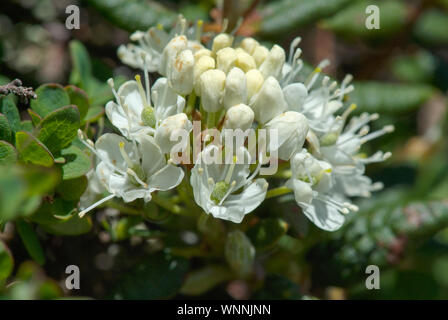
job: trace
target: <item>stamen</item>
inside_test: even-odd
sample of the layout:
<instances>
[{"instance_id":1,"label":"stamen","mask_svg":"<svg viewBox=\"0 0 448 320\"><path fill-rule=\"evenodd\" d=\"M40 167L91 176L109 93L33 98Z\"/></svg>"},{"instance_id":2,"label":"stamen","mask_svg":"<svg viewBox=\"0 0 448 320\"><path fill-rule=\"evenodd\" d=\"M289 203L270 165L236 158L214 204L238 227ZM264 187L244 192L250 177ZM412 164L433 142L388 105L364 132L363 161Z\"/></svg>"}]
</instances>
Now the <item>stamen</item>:
<instances>
[{"instance_id":1,"label":"stamen","mask_svg":"<svg viewBox=\"0 0 448 320\"><path fill-rule=\"evenodd\" d=\"M97 202L93 204L87 208L78 213L79 217L82 218L83 218L84 215L93 209L105 202L106 202L111 199L115 197L114 193L105 197Z\"/></svg>"},{"instance_id":2,"label":"stamen","mask_svg":"<svg viewBox=\"0 0 448 320\"><path fill-rule=\"evenodd\" d=\"M377 138L385 134L390 133L394 131L394 126L392 125L388 125L377 131L373 132L370 134L366 136L361 139L361 144L365 143L366 142Z\"/></svg>"},{"instance_id":3,"label":"stamen","mask_svg":"<svg viewBox=\"0 0 448 320\"><path fill-rule=\"evenodd\" d=\"M140 75L137 75L136 74L135 79L137 83L139 92L144 105L144 107L150 107L146 98L145 90L144 90L141 82L141 78Z\"/></svg>"},{"instance_id":4,"label":"stamen","mask_svg":"<svg viewBox=\"0 0 448 320\"><path fill-rule=\"evenodd\" d=\"M119 142L119 145L120 153L123 158L128 166L129 167L133 167L135 165L134 163L129 157L126 153L125 148L124 150L125 144L124 142Z\"/></svg>"},{"instance_id":5,"label":"stamen","mask_svg":"<svg viewBox=\"0 0 448 320\"><path fill-rule=\"evenodd\" d=\"M137 182L145 188L148 188L148 184L142 181L138 176L135 171L130 168L128 168L126 172L127 172L127 174L131 175Z\"/></svg>"},{"instance_id":6,"label":"stamen","mask_svg":"<svg viewBox=\"0 0 448 320\"><path fill-rule=\"evenodd\" d=\"M236 181L235 180L230 184L229 188L225 194L220 201L218 205L221 206L224 201L231 193L236 184Z\"/></svg>"},{"instance_id":7,"label":"stamen","mask_svg":"<svg viewBox=\"0 0 448 320\"><path fill-rule=\"evenodd\" d=\"M197 22L196 35L196 37L195 35L197 41L199 42L201 41L202 31L203 24L203 20L198 20Z\"/></svg>"},{"instance_id":8,"label":"stamen","mask_svg":"<svg viewBox=\"0 0 448 320\"><path fill-rule=\"evenodd\" d=\"M291 42L289 55L289 59L288 63L291 65L292 65L295 54L294 55L295 50L300 43L302 39L300 38L302 37L297 37Z\"/></svg>"},{"instance_id":9,"label":"stamen","mask_svg":"<svg viewBox=\"0 0 448 320\"><path fill-rule=\"evenodd\" d=\"M222 22L221 33L225 33L228 27L228 23L229 23L227 18L224 18Z\"/></svg>"},{"instance_id":10,"label":"stamen","mask_svg":"<svg viewBox=\"0 0 448 320\"><path fill-rule=\"evenodd\" d=\"M228 170L224 181L229 184L232 177L232 176L236 162L237 162L237 158L235 155L233 158L233 161Z\"/></svg>"}]
</instances>

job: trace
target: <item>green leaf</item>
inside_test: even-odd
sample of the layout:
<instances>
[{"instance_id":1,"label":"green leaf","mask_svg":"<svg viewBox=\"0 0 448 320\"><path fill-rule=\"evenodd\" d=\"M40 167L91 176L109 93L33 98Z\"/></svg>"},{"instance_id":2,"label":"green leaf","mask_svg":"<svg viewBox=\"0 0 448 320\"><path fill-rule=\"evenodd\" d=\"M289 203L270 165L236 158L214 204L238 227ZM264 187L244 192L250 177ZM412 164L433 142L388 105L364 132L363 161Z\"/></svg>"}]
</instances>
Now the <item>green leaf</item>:
<instances>
[{"instance_id":1,"label":"green leaf","mask_svg":"<svg viewBox=\"0 0 448 320\"><path fill-rule=\"evenodd\" d=\"M21 122L19 112L13 100L10 96L6 96L8 97L1 97L0 100L0 112L4 115L5 115L8 120L10 128L14 133L20 130L21 128Z\"/></svg>"},{"instance_id":2,"label":"green leaf","mask_svg":"<svg viewBox=\"0 0 448 320\"><path fill-rule=\"evenodd\" d=\"M39 125L40 131L39 129L38 139L44 143L52 153L56 153L62 149L68 146L77 135L77 130L79 129L80 123L79 113L76 106L66 106L55 110L46 116Z\"/></svg>"},{"instance_id":3,"label":"green leaf","mask_svg":"<svg viewBox=\"0 0 448 320\"><path fill-rule=\"evenodd\" d=\"M49 167L53 165L54 161L52 153L48 150L44 144L28 132L22 131L16 132L16 147L19 153L22 160L26 162L30 162L35 164L44 166Z\"/></svg>"},{"instance_id":4,"label":"green leaf","mask_svg":"<svg viewBox=\"0 0 448 320\"><path fill-rule=\"evenodd\" d=\"M62 156L65 158L66 162L62 166L63 176L63 180L75 179L84 175L89 171L92 165L90 158L80 149L78 147L71 145L71 146L61 151Z\"/></svg>"},{"instance_id":5,"label":"green leaf","mask_svg":"<svg viewBox=\"0 0 448 320\"><path fill-rule=\"evenodd\" d=\"M87 187L88 181L87 176L81 176L81 177L65 180L64 180L57 186L56 191L64 200L79 200L79 199L85 191Z\"/></svg>"},{"instance_id":6,"label":"green leaf","mask_svg":"<svg viewBox=\"0 0 448 320\"><path fill-rule=\"evenodd\" d=\"M34 129L34 127L31 120L25 120L21 122L21 129L28 132L32 133Z\"/></svg>"},{"instance_id":7,"label":"green leaf","mask_svg":"<svg viewBox=\"0 0 448 320\"><path fill-rule=\"evenodd\" d=\"M17 160L17 152L15 148L9 143L5 141L0 141L0 165L7 165L15 163Z\"/></svg>"},{"instance_id":8,"label":"green leaf","mask_svg":"<svg viewBox=\"0 0 448 320\"><path fill-rule=\"evenodd\" d=\"M16 227L19 234L23 242L23 243L29 254L38 264L43 265L45 262L45 257L44 252L41 246L38 238L35 232L31 226L26 222L20 219L16 221Z\"/></svg>"},{"instance_id":9,"label":"green leaf","mask_svg":"<svg viewBox=\"0 0 448 320\"><path fill-rule=\"evenodd\" d=\"M12 141L12 132L10 127L9 122L6 116L0 113L0 140L3 140L11 143Z\"/></svg>"},{"instance_id":10,"label":"green leaf","mask_svg":"<svg viewBox=\"0 0 448 320\"><path fill-rule=\"evenodd\" d=\"M178 292L181 287L189 267L189 261L183 258L170 256L162 253L158 253L148 257L138 264L131 270L127 272L115 290L114 289L113 299L167 299L172 297Z\"/></svg>"},{"instance_id":11,"label":"green leaf","mask_svg":"<svg viewBox=\"0 0 448 320\"><path fill-rule=\"evenodd\" d=\"M357 104L357 112L368 112L372 113L379 112L387 114L405 113L413 110L421 106L424 102L430 98L435 91L432 87L422 84L401 84L378 82L370 81L372 82L358 82L354 84L355 90L350 95L350 101Z\"/></svg>"},{"instance_id":12,"label":"green leaf","mask_svg":"<svg viewBox=\"0 0 448 320\"><path fill-rule=\"evenodd\" d=\"M374 39L385 38L397 33L403 28L406 22L407 12L406 6L403 2L395 0L375 1L353 1L353 4L340 11L335 15L325 20L322 26L348 38L363 38ZM369 14L366 14L366 8L370 5L374 5L378 6L380 15L379 14L380 29L368 29L365 24Z\"/></svg>"},{"instance_id":13,"label":"green leaf","mask_svg":"<svg viewBox=\"0 0 448 320\"><path fill-rule=\"evenodd\" d=\"M414 28L414 33L418 40L428 45L437 46L442 46L448 44L448 33L445 31L448 30L448 14L440 10L435 9L431 9L424 12L417 21Z\"/></svg>"},{"instance_id":14,"label":"green leaf","mask_svg":"<svg viewBox=\"0 0 448 320\"><path fill-rule=\"evenodd\" d=\"M437 67L435 59L433 55L429 52L422 50L415 53L408 55L399 55L394 58L391 65L391 68L394 75L398 80L406 82L431 82L433 78L434 73Z\"/></svg>"},{"instance_id":15,"label":"green leaf","mask_svg":"<svg viewBox=\"0 0 448 320\"><path fill-rule=\"evenodd\" d=\"M92 68L90 58L88 53L86 49L82 43L76 40L72 40L70 43L70 52L73 66L71 78L71 83L75 84L86 91L89 96L91 92L89 89L91 80L93 77L92 72Z\"/></svg>"},{"instance_id":16,"label":"green leaf","mask_svg":"<svg viewBox=\"0 0 448 320\"><path fill-rule=\"evenodd\" d=\"M219 265L210 265L200 269L189 273L184 284L179 292L182 294L194 296L200 295L205 293L216 286L233 278L234 277L234 273L226 267Z\"/></svg>"},{"instance_id":17,"label":"green leaf","mask_svg":"<svg viewBox=\"0 0 448 320\"><path fill-rule=\"evenodd\" d=\"M27 110L31 118L31 120L34 125L38 125L42 120L42 117L37 114L36 112L31 109L29 109Z\"/></svg>"},{"instance_id":18,"label":"green leaf","mask_svg":"<svg viewBox=\"0 0 448 320\"><path fill-rule=\"evenodd\" d=\"M19 210L23 201L26 197L26 185L24 180L22 180L15 167L11 169L9 166L0 166L0 221L7 221L13 218Z\"/></svg>"},{"instance_id":19,"label":"green leaf","mask_svg":"<svg viewBox=\"0 0 448 320\"><path fill-rule=\"evenodd\" d=\"M288 226L286 222L280 219L276 218L268 218L262 220L254 226L247 231L247 235L250 239L254 246L258 249L267 249L273 247L278 241L288 230Z\"/></svg>"},{"instance_id":20,"label":"green leaf","mask_svg":"<svg viewBox=\"0 0 448 320\"><path fill-rule=\"evenodd\" d=\"M74 236L82 234L87 233L91 230L92 226L92 222L90 217L79 218L78 214L73 214L69 219L59 222L52 223L46 224L42 224L41 227L46 231L53 234L57 235L61 235Z\"/></svg>"},{"instance_id":21,"label":"green leaf","mask_svg":"<svg viewBox=\"0 0 448 320\"><path fill-rule=\"evenodd\" d=\"M67 221L73 217L77 210L75 201L68 201L60 198L56 198L53 202L43 202L41 206L34 214L29 217L30 220L41 225L48 225L55 224Z\"/></svg>"},{"instance_id":22,"label":"green leaf","mask_svg":"<svg viewBox=\"0 0 448 320\"><path fill-rule=\"evenodd\" d=\"M166 26L170 26L177 19L177 13L168 10L155 1L123 0L116 0L112 1L108 0L88 0L88 3L94 7L109 20L116 25L128 31L145 30L152 26L159 24Z\"/></svg>"},{"instance_id":23,"label":"green leaf","mask_svg":"<svg viewBox=\"0 0 448 320\"><path fill-rule=\"evenodd\" d=\"M0 283L1 285L2 281L6 280L11 273L13 269L14 263L12 256L6 245L0 239Z\"/></svg>"},{"instance_id":24,"label":"green leaf","mask_svg":"<svg viewBox=\"0 0 448 320\"><path fill-rule=\"evenodd\" d=\"M55 110L70 104L70 99L63 87L58 84L45 84L36 89L37 99L31 100L31 109L35 111L39 116L44 117L46 116Z\"/></svg>"},{"instance_id":25,"label":"green leaf","mask_svg":"<svg viewBox=\"0 0 448 320\"><path fill-rule=\"evenodd\" d=\"M276 35L285 33L310 24L318 20L332 15L336 12L350 3L350 0L315 0L311 1L307 0L283 0L270 3L261 12L262 18L259 32L264 35Z\"/></svg>"},{"instance_id":26,"label":"green leaf","mask_svg":"<svg viewBox=\"0 0 448 320\"><path fill-rule=\"evenodd\" d=\"M248 237L242 232L238 230L228 233L225 246L225 257L230 267L236 272L242 276L248 275L252 270L253 265L255 257L255 249L252 244Z\"/></svg>"},{"instance_id":27,"label":"green leaf","mask_svg":"<svg viewBox=\"0 0 448 320\"><path fill-rule=\"evenodd\" d=\"M64 88L69 96L70 98L70 104L75 105L76 105L80 114L80 119L83 119L86 115L88 111L89 107L89 102L87 94L81 89L73 85L69 85Z\"/></svg>"}]
</instances>

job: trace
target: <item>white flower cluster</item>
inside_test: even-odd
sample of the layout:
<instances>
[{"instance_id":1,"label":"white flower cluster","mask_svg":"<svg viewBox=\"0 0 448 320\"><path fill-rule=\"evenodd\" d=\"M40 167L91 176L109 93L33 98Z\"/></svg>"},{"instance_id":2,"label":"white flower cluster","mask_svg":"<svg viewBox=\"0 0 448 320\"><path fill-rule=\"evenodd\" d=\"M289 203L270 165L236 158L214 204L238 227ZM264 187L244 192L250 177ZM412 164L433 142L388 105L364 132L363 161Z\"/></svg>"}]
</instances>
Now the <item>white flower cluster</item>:
<instances>
[{"instance_id":1,"label":"white flower cluster","mask_svg":"<svg viewBox=\"0 0 448 320\"><path fill-rule=\"evenodd\" d=\"M298 81L304 63L300 58L301 50L297 48L301 38L292 41L288 61L284 49L275 44L270 50L252 38L236 38L233 34L221 33L211 38L206 45L202 43L202 22L190 28L181 16L178 24L169 34L160 27L154 27L145 32L135 32L130 39L138 43L119 47L118 54L124 63L144 70L145 86L138 75L135 81L127 81L115 92L114 83L109 81L116 98L106 105L106 115L122 135L104 134L94 143L80 135L81 140L95 153L97 161L95 172L90 174L92 186L98 191L98 181L111 194L89 207L83 205L81 215L113 197L118 197L127 202L140 198L150 202L152 191L173 189L180 184L185 175L189 178L195 201L206 213L218 218L238 223L268 197L293 192L295 200L307 217L320 228L331 231L338 229L344 223L344 215L358 208L348 200L355 196L366 196L382 187L380 183L373 183L365 174L365 164L386 160L391 154L378 152L370 157L361 156L360 148L366 142L394 129L389 126L369 134L369 122L378 118L377 114L366 114L348 119L355 106L345 104L346 97L354 88L350 85L351 77L347 76L340 85L320 73L327 61L322 62L303 82ZM271 134L267 136L267 153L290 165L286 170L289 178L282 186L268 190L268 181L260 176L260 169L267 161L259 154L254 157L244 145L238 147L238 154L225 163L215 163L208 161L218 154L228 156L221 144L205 141L193 168L186 173L172 162L170 150L177 144L176 138L181 130L188 133L192 130L193 115L207 120L206 128L275 131L275 142L270 144ZM150 89L148 71L162 74ZM189 140L177 150L184 151L191 148ZM92 200L90 188L85 199Z\"/></svg>"}]
</instances>

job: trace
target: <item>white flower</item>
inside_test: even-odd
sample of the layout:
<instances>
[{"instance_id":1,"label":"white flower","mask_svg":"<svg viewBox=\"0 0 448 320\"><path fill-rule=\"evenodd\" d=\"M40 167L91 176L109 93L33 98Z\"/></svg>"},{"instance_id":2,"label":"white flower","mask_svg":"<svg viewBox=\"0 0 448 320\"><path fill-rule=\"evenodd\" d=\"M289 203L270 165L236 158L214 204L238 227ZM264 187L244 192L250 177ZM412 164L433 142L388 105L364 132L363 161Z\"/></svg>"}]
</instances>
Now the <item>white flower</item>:
<instances>
[{"instance_id":1,"label":"white flower","mask_svg":"<svg viewBox=\"0 0 448 320\"><path fill-rule=\"evenodd\" d=\"M135 68L139 68L143 70L145 67L151 72L158 72L164 75L166 74L166 60L162 64L162 57L164 49L173 38L179 35L185 36L187 40L185 48L189 49L195 52L203 48L199 41L202 26L202 22L198 20L198 24L195 27L187 28L185 19L180 15L176 26L168 33L163 30L162 26L152 27L146 32L140 31L135 32L130 36L131 41L139 42L136 44L121 45L118 50L118 55L122 62Z\"/></svg>"},{"instance_id":2,"label":"white flower","mask_svg":"<svg viewBox=\"0 0 448 320\"><path fill-rule=\"evenodd\" d=\"M332 134L336 137L330 136L322 141L320 149L323 158L332 164L336 187L337 190L347 196L358 196L369 197L372 191L376 191L382 188L382 183L372 183L371 179L364 175L365 171L365 165L371 163L384 161L391 156L390 152L385 153L378 151L370 157L366 157L359 153L362 145L371 140L379 137L394 130L393 126L387 126L377 131L370 133L367 125L369 122L378 118L378 114L369 115L365 113L358 117L353 117L342 133L337 132Z\"/></svg>"},{"instance_id":3,"label":"white flower","mask_svg":"<svg viewBox=\"0 0 448 320\"><path fill-rule=\"evenodd\" d=\"M115 134L104 134L96 141L94 149L87 143L85 143L96 155L99 162L96 168L96 173L101 183L107 190L111 194L94 204L79 213L81 217L86 213L102 203L114 197L122 198L126 202L130 202L135 200L141 198L146 202L151 200L151 193L157 190L165 191L176 187L182 180L184 176L183 170L166 162L164 155L152 137L147 135L140 135L138 141L129 141L122 137Z\"/></svg>"},{"instance_id":4,"label":"white flower","mask_svg":"<svg viewBox=\"0 0 448 320\"><path fill-rule=\"evenodd\" d=\"M88 182L87 188L83 194L80 198L79 209L83 210L90 206L94 202L98 200L100 196L101 196L107 191L101 183L98 178L94 169L91 169L86 175Z\"/></svg>"},{"instance_id":5,"label":"white flower","mask_svg":"<svg viewBox=\"0 0 448 320\"><path fill-rule=\"evenodd\" d=\"M250 165L250 156L248 151L244 148L241 150L244 156L244 161L239 161L235 158L233 163L229 164L205 164L212 155L219 151L218 147L214 145L208 145L199 155L200 162L196 164L192 171L190 182L193 188L194 196L196 202L207 214L211 214L216 218L218 218L231 221L235 223L240 223L245 215L249 213L259 206L265 198L268 185L265 179L252 179L258 172L259 167L250 177L249 163Z\"/></svg>"},{"instance_id":6,"label":"white flower","mask_svg":"<svg viewBox=\"0 0 448 320\"><path fill-rule=\"evenodd\" d=\"M293 189L296 202L301 207L304 214L317 226L322 229L329 231L334 231L341 227L345 219L343 215L347 213L351 210L356 211L357 207L348 202L345 202L343 197L333 191L332 168L330 164L316 159L304 149L295 155L291 160L292 177L285 183L288 188Z\"/></svg>"},{"instance_id":7,"label":"white flower","mask_svg":"<svg viewBox=\"0 0 448 320\"><path fill-rule=\"evenodd\" d=\"M112 79L109 83L116 98L116 101L111 101L106 104L106 114L113 125L120 131L122 135L129 139L132 139L141 134L153 134L160 123L166 118L179 113L183 111L185 104L185 99L174 92L169 86L166 78L159 78L154 85L151 90L149 88L149 83L146 77L146 89L143 88L139 75L135 77L137 81L128 81L121 85L117 93L115 90ZM152 96L153 100L151 101L150 91ZM154 102L154 107L150 105Z\"/></svg>"},{"instance_id":8,"label":"white flower","mask_svg":"<svg viewBox=\"0 0 448 320\"><path fill-rule=\"evenodd\" d=\"M287 104L284 98L282 90L277 80L273 77L268 77L264 82L259 92L253 96L251 100L249 105L253 110L255 114L255 118L259 123L263 124L267 122L283 112L288 108Z\"/></svg>"},{"instance_id":9,"label":"white flower","mask_svg":"<svg viewBox=\"0 0 448 320\"><path fill-rule=\"evenodd\" d=\"M156 131L154 137L156 142L160 147L163 153L169 154L174 146L178 143L178 138L182 136L190 133L193 127L186 114L184 113L180 113L175 115L168 117L161 122ZM187 144L181 146L181 150L178 151L184 151L188 146L187 140L186 142Z\"/></svg>"},{"instance_id":10,"label":"white flower","mask_svg":"<svg viewBox=\"0 0 448 320\"><path fill-rule=\"evenodd\" d=\"M300 113L292 111L288 111L277 116L270 121L265 126L269 133L272 129L277 131L278 142L277 145L270 149L271 152L277 150L279 159L288 161L292 156L294 154L301 150L308 132L308 123L306 118ZM269 140L267 145L270 145Z\"/></svg>"}]
</instances>

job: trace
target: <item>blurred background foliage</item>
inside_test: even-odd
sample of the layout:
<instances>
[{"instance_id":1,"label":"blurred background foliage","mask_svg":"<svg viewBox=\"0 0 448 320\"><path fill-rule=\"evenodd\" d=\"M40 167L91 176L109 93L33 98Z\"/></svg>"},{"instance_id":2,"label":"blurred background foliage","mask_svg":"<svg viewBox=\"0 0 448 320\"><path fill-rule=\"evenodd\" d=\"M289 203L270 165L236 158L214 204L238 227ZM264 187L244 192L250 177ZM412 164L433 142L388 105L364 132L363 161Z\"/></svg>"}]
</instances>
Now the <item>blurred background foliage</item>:
<instances>
[{"instance_id":1,"label":"blurred background foliage","mask_svg":"<svg viewBox=\"0 0 448 320\"><path fill-rule=\"evenodd\" d=\"M10 96L0 99L2 131L0 151L17 157L11 150L13 144L35 166L0 168L0 297L17 299L54 298L69 296L101 298L235 298L287 299L318 298L332 299L383 298L408 299L448 299L448 119L447 106L448 72L448 0L289 0L269 1L247 0L148 1L142 0L3 0L0 6L0 85L16 78L36 89L39 97L29 105ZM109 127L102 107L112 96L105 80L113 76L117 83L133 76L135 71L121 64L116 54L118 44L127 43L130 32L159 24L169 28L180 12L189 20L203 19L207 31L218 31L224 16L232 28L242 16L244 21L237 34L254 37L267 44L277 42L287 49L293 37L302 36L303 59L311 66L328 57L332 64L323 71L338 80L348 73L354 74L356 91L349 98L358 105L357 111L377 112L382 115L376 126L393 123L397 131L373 142L372 149L392 150L394 156L387 162L370 166L367 175L385 183L385 189L367 200L359 201L360 212L350 215L342 230L332 233L321 231L309 223L286 195L281 207L271 200L223 240L224 225L221 221L201 218L198 223L170 214L161 207L139 204L134 209L115 202L89 219L79 220L73 208L86 186L89 159L75 136L58 146L33 140L31 147L42 153L42 158L34 159L28 142L47 116L45 109L55 93L67 103L52 106L50 112L72 103L78 107L79 113L72 130L79 128L92 135ZM69 292L65 288L65 268L73 263L81 269L81 290ZM69 31L65 27L65 7L76 3L81 9L81 29ZM366 265L377 264L381 271L381 290L365 290ZM380 7L381 30L365 29L366 8L370 3ZM60 83L64 86L51 85L41 86L42 83Z\"/></svg>"}]
</instances>

